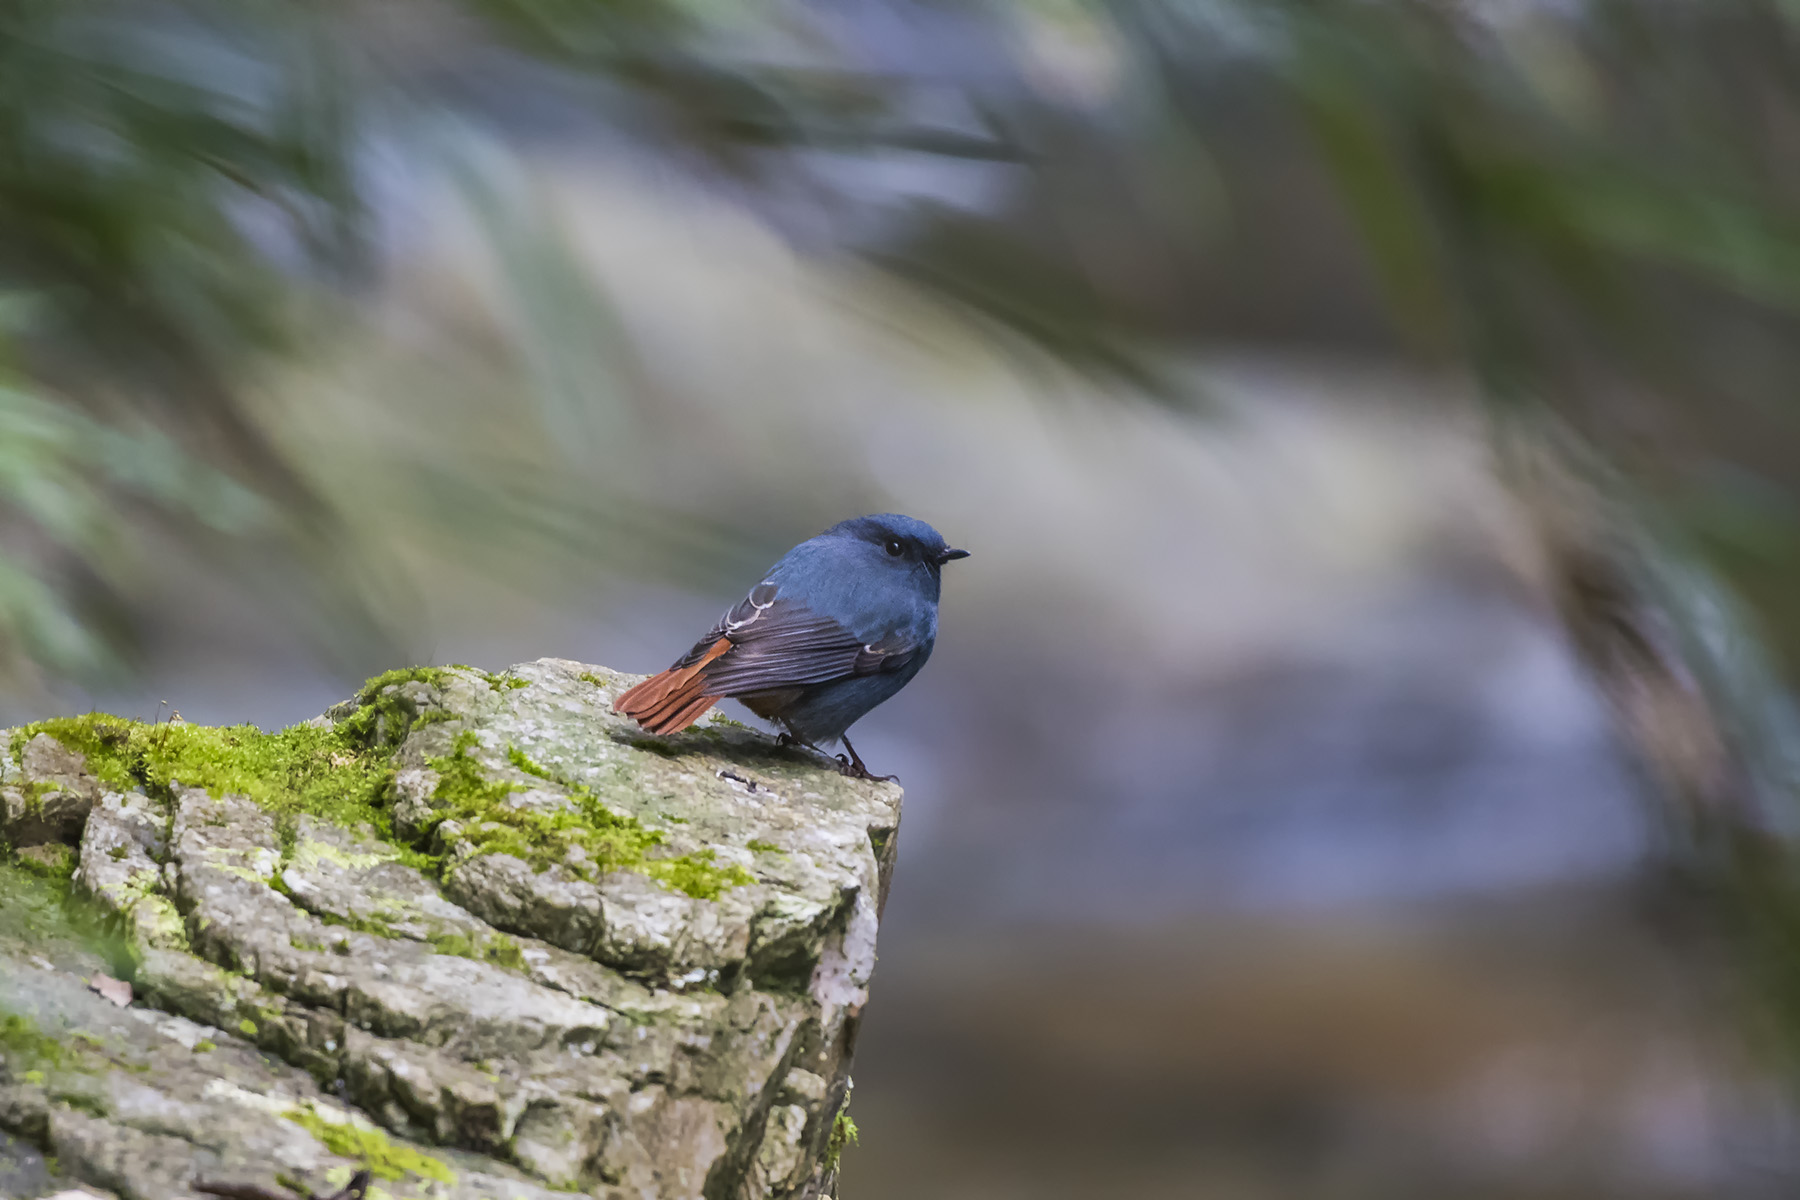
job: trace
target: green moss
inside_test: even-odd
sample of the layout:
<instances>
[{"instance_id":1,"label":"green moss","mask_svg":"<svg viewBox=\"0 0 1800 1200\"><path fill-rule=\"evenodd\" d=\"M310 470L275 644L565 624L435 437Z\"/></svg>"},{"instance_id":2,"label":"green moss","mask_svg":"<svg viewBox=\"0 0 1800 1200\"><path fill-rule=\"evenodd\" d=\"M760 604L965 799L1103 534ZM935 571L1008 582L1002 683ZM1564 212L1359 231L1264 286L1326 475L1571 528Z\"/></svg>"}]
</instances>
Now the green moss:
<instances>
[{"instance_id":1,"label":"green moss","mask_svg":"<svg viewBox=\"0 0 1800 1200\"><path fill-rule=\"evenodd\" d=\"M435 953L486 962L514 971L523 971L526 966L522 951L517 942L503 934L491 934L476 940L461 934L438 934L425 939ZM331 913L314 913L324 924L395 940L407 940L407 936L392 925L390 919L399 915L391 910L380 910L367 916L347 918ZM299 949L314 951L334 950L346 953L347 947L341 942L329 947L303 937L290 937L290 944Z\"/></svg>"},{"instance_id":2,"label":"green moss","mask_svg":"<svg viewBox=\"0 0 1800 1200\"><path fill-rule=\"evenodd\" d=\"M136 783L121 759L132 727L142 724L92 713L86 717L50 719L14 729L10 744L11 757L22 762L24 746L39 733L48 733L69 749L85 755L90 772L116 790L127 790Z\"/></svg>"},{"instance_id":3,"label":"green moss","mask_svg":"<svg viewBox=\"0 0 1800 1200\"><path fill-rule=\"evenodd\" d=\"M165 794L171 781L206 789L215 796L237 792L278 811L307 812L341 824L373 823L385 830L380 804L390 773L385 756L375 753L396 743L410 728L454 718L439 708L418 715L400 689L416 681L441 689L448 686L454 668L416 667L386 672L367 681L355 696L353 711L331 727L303 724L273 733L252 726L214 727L186 724L147 724L101 713L39 721L14 730L10 744L16 761L31 738L45 732L86 759L89 771L110 787L122 791L141 786L155 794ZM527 686L526 681L476 672L497 689Z\"/></svg>"},{"instance_id":4,"label":"green moss","mask_svg":"<svg viewBox=\"0 0 1800 1200\"><path fill-rule=\"evenodd\" d=\"M441 690L452 676L452 672L468 672L480 678L496 691L521 689L529 686L529 682L506 673L494 673L465 664L451 664L443 667L423 666L404 668L388 671L365 682L357 697L358 706L370 704L374 697L388 687L413 682L423 682Z\"/></svg>"},{"instance_id":5,"label":"green moss","mask_svg":"<svg viewBox=\"0 0 1800 1200\"><path fill-rule=\"evenodd\" d=\"M359 707L365 707L373 703L387 688L399 686L414 682L420 682L442 690L451 676L452 667L417 666L391 670L366 680L357 695L356 702Z\"/></svg>"},{"instance_id":6,"label":"green moss","mask_svg":"<svg viewBox=\"0 0 1800 1200\"><path fill-rule=\"evenodd\" d=\"M439 777L432 798L444 805L440 820L452 817L459 819L485 819L513 793L524 789L517 783L489 778L468 751L478 743L475 734L465 731L454 741L451 754L427 760Z\"/></svg>"},{"instance_id":7,"label":"green moss","mask_svg":"<svg viewBox=\"0 0 1800 1200\"><path fill-rule=\"evenodd\" d=\"M782 853L781 847L772 842L762 839L753 839L747 843L747 848L754 852Z\"/></svg>"},{"instance_id":8,"label":"green moss","mask_svg":"<svg viewBox=\"0 0 1800 1200\"><path fill-rule=\"evenodd\" d=\"M258 1026L254 1021L246 1017L239 1022L238 1027L239 1031L247 1037L255 1037L258 1033Z\"/></svg>"},{"instance_id":9,"label":"green moss","mask_svg":"<svg viewBox=\"0 0 1800 1200\"><path fill-rule=\"evenodd\" d=\"M458 934L444 934L432 937L429 941L434 951L439 954L473 959L477 958L476 943L466 935Z\"/></svg>"},{"instance_id":10,"label":"green moss","mask_svg":"<svg viewBox=\"0 0 1800 1200\"><path fill-rule=\"evenodd\" d=\"M193 1049L195 1053L207 1053L216 1049L216 1044L207 1039L202 1039L196 1043Z\"/></svg>"},{"instance_id":11,"label":"green moss","mask_svg":"<svg viewBox=\"0 0 1800 1200\"><path fill-rule=\"evenodd\" d=\"M272 734L252 726L150 725L102 714L53 719L24 726L15 736L46 732L87 758L89 771L119 791L140 785L157 794L166 794L173 783L203 788L213 795L241 794L277 812L307 812L342 824L383 823L378 804L392 772L383 764L369 760L336 729L300 724Z\"/></svg>"},{"instance_id":12,"label":"green moss","mask_svg":"<svg viewBox=\"0 0 1800 1200\"><path fill-rule=\"evenodd\" d=\"M361 747L370 749L390 747L399 743L407 733L434 724L457 719L456 714L442 708L430 708L420 712L402 690L409 683L423 683L441 692L446 691L455 672L467 672L480 678L497 692L530 686L527 681L458 664L450 667L413 667L388 671L367 681L354 698L355 711L340 721L337 727L349 739Z\"/></svg>"},{"instance_id":13,"label":"green moss","mask_svg":"<svg viewBox=\"0 0 1800 1200\"><path fill-rule=\"evenodd\" d=\"M100 1097L86 1092L57 1090L54 1094L54 1098L69 1107L93 1117L102 1118L108 1115L108 1108ZM36 1071L28 1074L41 1074Z\"/></svg>"},{"instance_id":14,"label":"green moss","mask_svg":"<svg viewBox=\"0 0 1800 1200\"><path fill-rule=\"evenodd\" d=\"M643 873L693 897L701 899L715 899L728 888L755 883L754 876L737 864L726 867L716 866L716 854L711 848L677 858L652 860L640 867Z\"/></svg>"},{"instance_id":15,"label":"green moss","mask_svg":"<svg viewBox=\"0 0 1800 1200\"><path fill-rule=\"evenodd\" d=\"M25 812L35 815L43 811L43 797L62 790L62 786L54 782L41 780L22 780L12 785L21 795ZM17 754L17 744L15 740L15 758Z\"/></svg>"},{"instance_id":16,"label":"green moss","mask_svg":"<svg viewBox=\"0 0 1800 1200\"><path fill-rule=\"evenodd\" d=\"M603 688L607 686L607 682L591 672L582 672L576 677L595 686Z\"/></svg>"},{"instance_id":17,"label":"green moss","mask_svg":"<svg viewBox=\"0 0 1800 1200\"><path fill-rule=\"evenodd\" d=\"M517 942L507 936L499 934L473 939L461 934L445 934L432 937L430 943L436 953L461 957L491 964L513 971L524 971L526 964L522 952Z\"/></svg>"},{"instance_id":18,"label":"green moss","mask_svg":"<svg viewBox=\"0 0 1800 1200\"><path fill-rule=\"evenodd\" d=\"M461 827L460 838L480 853L507 853L541 868L566 860L570 847L581 847L596 874L642 862L646 850L661 842L660 836L592 801L591 792L576 797L576 808L547 811L506 804L508 796L523 788L517 783L490 779L469 752L477 740L467 732L458 738L450 755L430 760L440 777L433 799L439 802L441 819L455 819ZM534 763L535 773L549 774Z\"/></svg>"},{"instance_id":19,"label":"green moss","mask_svg":"<svg viewBox=\"0 0 1800 1200\"><path fill-rule=\"evenodd\" d=\"M354 699L355 711L337 723L336 729L348 740L362 750L397 744L410 729L427 722L426 718L441 710L416 711L412 701L403 693L404 685L416 682L441 690L447 685L450 673L448 668L428 667L412 667L388 671L365 682Z\"/></svg>"},{"instance_id":20,"label":"green moss","mask_svg":"<svg viewBox=\"0 0 1800 1200\"><path fill-rule=\"evenodd\" d=\"M0 1051L11 1065L29 1063L39 1066L57 1067L63 1063L65 1050L62 1044L41 1032L35 1023L25 1016L11 1015L0 1020Z\"/></svg>"},{"instance_id":21,"label":"green moss","mask_svg":"<svg viewBox=\"0 0 1800 1200\"><path fill-rule=\"evenodd\" d=\"M240 794L276 814L285 847L292 850L296 817L305 814L345 827L371 826L383 840L394 841L388 805L393 770L386 750L407 728L451 717L438 708L417 716L399 688L414 681L443 689L453 668L417 667L387 672L368 681L356 695L356 709L333 725L302 724L272 733L249 725L229 727L143 723L100 713L40 721L14 731L12 748L16 759L30 738L44 732L85 757L90 772L116 791L140 787L153 796L167 797L175 783L204 789L213 795ZM572 805L548 811L507 803L521 784L490 778L469 751L476 743L471 732L457 737L452 753L429 760L440 779L434 792L439 822L456 820L460 839L478 853L509 853L541 870L556 862L591 880L617 869L640 872L690 896L707 899L755 880L742 866L720 866L711 850L678 857L654 857L664 835L608 808L584 784L569 785L516 747L508 747L508 760L520 772L558 784L568 792ZM435 875L440 860L411 848L400 848L398 861ZM477 672L492 687L503 691L530 686L526 680ZM511 960L512 955L484 947L479 952L487 961ZM676 754L662 743L642 738L660 753Z\"/></svg>"},{"instance_id":22,"label":"green moss","mask_svg":"<svg viewBox=\"0 0 1800 1200\"><path fill-rule=\"evenodd\" d=\"M682 751L678 748L661 739L655 737L633 736L625 739L627 744L635 748L659 755L666 758L673 758L680 757Z\"/></svg>"},{"instance_id":23,"label":"green moss","mask_svg":"<svg viewBox=\"0 0 1800 1200\"><path fill-rule=\"evenodd\" d=\"M509 745L507 753L508 761L515 767L524 773L548 780L554 779L550 771L530 758L516 746Z\"/></svg>"},{"instance_id":24,"label":"green moss","mask_svg":"<svg viewBox=\"0 0 1800 1200\"><path fill-rule=\"evenodd\" d=\"M91 1056L103 1055L103 1042L93 1035L77 1032L68 1035L69 1040L64 1044L47 1035L28 1017L12 1015L0 1020L0 1060L10 1072L27 1084L48 1086L53 1100L96 1116L106 1115L101 1097L94 1094L92 1082L84 1077L84 1072L98 1065L102 1061Z\"/></svg>"},{"instance_id":25,"label":"green moss","mask_svg":"<svg viewBox=\"0 0 1800 1200\"><path fill-rule=\"evenodd\" d=\"M68 878L55 873L40 873L9 856L0 853L0 946L17 956L36 955L57 961L81 961L86 972L102 970L119 977L130 977L133 960L115 922L108 921L93 907L71 901L72 886ZM8 980L0 972L0 997L6 996Z\"/></svg>"},{"instance_id":26,"label":"green moss","mask_svg":"<svg viewBox=\"0 0 1800 1200\"><path fill-rule=\"evenodd\" d=\"M173 783L202 788L214 796L241 794L278 815L286 838L291 836L293 818L303 813L345 827L372 825L383 839L393 840L386 802L393 771L383 754L368 747L360 718L376 709L368 706L333 728L302 724L271 733L250 725L219 727L184 724L146 724L105 714L50 719L22 727L14 733L15 748L38 733L47 733L86 758L89 771L116 791L140 787L152 795L167 796ZM412 866L430 866L425 857L404 850L400 857Z\"/></svg>"},{"instance_id":27,"label":"green moss","mask_svg":"<svg viewBox=\"0 0 1800 1200\"><path fill-rule=\"evenodd\" d=\"M842 1153L848 1147L859 1143L859 1132L855 1122L848 1114L848 1098L835 1116L825 1155L825 1169L827 1173L837 1170Z\"/></svg>"},{"instance_id":28,"label":"green moss","mask_svg":"<svg viewBox=\"0 0 1800 1200\"><path fill-rule=\"evenodd\" d=\"M453 820L459 825L458 838L479 854L508 854L543 870L556 863L590 881L612 871L637 871L696 898L713 899L728 888L754 882L754 878L740 866L719 867L711 850L673 858L653 858L648 854L665 840L662 834L608 808L584 784L567 785L512 746L507 757L521 771L556 782L567 789L571 806L548 810L508 804L509 795L523 789L518 783L490 779L469 752L477 743L471 732L457 738L451 754L429 760L440 779L433 796L438 805L438 822Z\"/></svg>"},{"instance_id":29,"label":"green moss","mask_svg":"<svg viewBox=\"0 0 1800 1200\"><path fill-rule=\"evenodd\" d=\"M381 911L349 919L330 912L319 912L314 914L322 923L331 926L347 928L360 932L392 940L404 939L405 935L396 930L385 915Z\"/></svg>"},{"instance_id":30,"label":"green moss","mask_svg":"<svg viewBox=\"0 0 1800 1200\"><path fill-rule=\"evenodd\" d=\"M526 962L522 951L517 942L504 935L497 934L484 939L479 948L480 961L485 961L509 970L522 971L526 968Z\"/></svg>"},{"instance_id":31,"label":"green moss","mask_svg":"<svg viewBox=\"0 0 1800 1200\"><path fill-rule=\"evenodd\" d=\"M14 859L19 867L28 873L51 882L61 890L65 890L79 863L79 856L73 847L58 844L45 844L25 848L14 852Z\"/></svg>"},{"instance_id":32,"label":"green moss","mask_svg":"<svg viewBox=\"0 0 1800 1200\"><path fill-rule=\"evenodd\" d=\"M315 1109L309 1106L289 1109L282 1114L284 1118L302 1127L333 1154L357 1160L375 1177L395 1182L410 1174L450 1185L456 1182L456 1174L441 1160L409 1148L394 1145L382 1131L326 1118Z\"/></svg>"},{"instance_id":33,"label":"green moss","mask_svg":"<svg viewBox=\"0 0 1800 1200\"><path fill-rule=\"evenodd\" d=\"M289 862L304 869L311 869L321 863L327 862L347 871L361 870L378 866L394 859L393 847L385 846L363 850L346 849L327 841L310 837L303 841L297 841L289 856Z\"/></svg>"}]
</instances>

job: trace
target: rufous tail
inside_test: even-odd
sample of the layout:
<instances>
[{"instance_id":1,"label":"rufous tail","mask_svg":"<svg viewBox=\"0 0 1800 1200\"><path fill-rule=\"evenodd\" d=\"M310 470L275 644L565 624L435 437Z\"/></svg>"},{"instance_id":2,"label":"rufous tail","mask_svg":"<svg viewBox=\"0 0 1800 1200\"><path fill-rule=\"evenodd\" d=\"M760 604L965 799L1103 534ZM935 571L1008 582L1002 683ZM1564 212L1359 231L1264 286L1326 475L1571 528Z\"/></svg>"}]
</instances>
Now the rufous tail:
<instances>
[{"instance_id":1,"label":"rufous tail","mask_svg":"<svg viewBox=\"0 0 1800 1200\"><path fill-rule=\"evenodd\" d=\"M677 732L690 726L723 697L705 693L704 667L731 648L732 642L722 637L695 661L687 665L674 667L650 678L621 694L613 704L614 711L630 717L652 734L665 734Z\"/></svg>"}]
</instances>

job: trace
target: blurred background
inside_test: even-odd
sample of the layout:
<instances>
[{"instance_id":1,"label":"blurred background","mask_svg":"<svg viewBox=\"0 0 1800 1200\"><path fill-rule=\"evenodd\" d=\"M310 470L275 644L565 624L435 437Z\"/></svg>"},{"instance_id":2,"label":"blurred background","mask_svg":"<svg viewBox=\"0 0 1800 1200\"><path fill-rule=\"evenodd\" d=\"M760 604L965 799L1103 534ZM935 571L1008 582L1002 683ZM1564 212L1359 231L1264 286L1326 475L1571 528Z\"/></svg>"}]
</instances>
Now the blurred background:
<instances>
[{"instance_id":1,"label":"blurred background","mask_svg":"<svg viewBox=\"0 0 1800 1200\"><path fill-rule=\"evenodd\" d=\"M1800 913L1791 683L1800 660L1800 10L1784 0L847 0L734 6L695 0L16 1L0 24L0 718L90 710L277 727L312 716L391 665L571 657L644 673L664 668L789 545L850 514L897 509L928 520L974 556L946 572L941 641L928 672L857 728L863 755L907 786L902 852L857 1062L850 1200L1790 1196L1799 1182Z\"/></svg>"}]
</instances>

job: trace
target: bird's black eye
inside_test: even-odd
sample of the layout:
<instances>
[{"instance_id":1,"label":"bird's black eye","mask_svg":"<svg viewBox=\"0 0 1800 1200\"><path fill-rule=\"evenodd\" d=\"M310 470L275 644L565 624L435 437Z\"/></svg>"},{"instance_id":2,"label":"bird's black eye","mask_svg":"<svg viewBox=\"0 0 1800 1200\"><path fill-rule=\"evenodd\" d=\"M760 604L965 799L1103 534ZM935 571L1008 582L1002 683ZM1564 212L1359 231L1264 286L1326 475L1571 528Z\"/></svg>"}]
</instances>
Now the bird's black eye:
<instances>
[{"instance_id":1,"label":"bird's black eye","mask_svg":"<svg viewBox=\"0 0 1800 1200\"><path fill-rule=\"evenodd\" d=\"M904 547L900 539L890 539L886 540L885 547L886 551L890 556L897 557L902 555Z\"/></svg>"}]
</instances>

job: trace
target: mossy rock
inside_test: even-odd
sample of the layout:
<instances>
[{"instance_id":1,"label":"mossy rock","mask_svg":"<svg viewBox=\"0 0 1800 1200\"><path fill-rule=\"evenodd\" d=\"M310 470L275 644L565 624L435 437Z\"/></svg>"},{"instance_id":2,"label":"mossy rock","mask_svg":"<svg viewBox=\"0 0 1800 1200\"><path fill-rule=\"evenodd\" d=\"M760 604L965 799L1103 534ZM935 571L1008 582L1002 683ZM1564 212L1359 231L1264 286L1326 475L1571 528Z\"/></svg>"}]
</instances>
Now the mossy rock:
<instances>
[{"instance_id":1,"label":"mossy rock","mask_svg":"<svg viewBox=\"0 0 1800 1200\"><path fill-rule=\"evenodd\" d=\"M140 723L100 714L42 721L9 734L2 786L18 798L77 796L82 814L30 826L35 843L0 864L0 896L43 896L0 911L0 1129L52 1159L62 1175L130 1197L189 1196L196 1177L328 1193L365 1167L390 1196L798 1197L827 1195L835 1179L834 1127L848 1086L849 1051L867 991L901 803L896 786L845 779L828 762L721 719L668 739L649 739L609 707L633 677L551 658L495 675L465 667L389 672L323 717L286 730ZM102 971L132 980L134 1005L121 1010L86 987Z\"/></svg>"}]
</instances>

